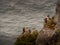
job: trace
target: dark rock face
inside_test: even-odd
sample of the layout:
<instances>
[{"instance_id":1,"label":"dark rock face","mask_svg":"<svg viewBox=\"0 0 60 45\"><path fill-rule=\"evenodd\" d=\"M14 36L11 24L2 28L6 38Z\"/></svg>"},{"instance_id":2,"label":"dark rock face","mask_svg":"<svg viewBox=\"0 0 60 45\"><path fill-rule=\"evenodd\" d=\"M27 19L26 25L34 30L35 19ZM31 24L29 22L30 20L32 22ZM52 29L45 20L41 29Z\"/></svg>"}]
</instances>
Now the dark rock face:
<instances>
[{"instance_id":1,"label":"dark rock face","mask_svg":"<svg viewBox=\"0 0 60 45\"><path fill-rule=\"evenodd\" d=\"M43 29L39 34L36 41L36 45L52 45L54 41L54 45L55 45L57 41L58 33L54 32L56 31L50 30L45 31L47 30L44 31ZM49 34L49 32L50 32L50 33Z\"/></svg>"},{"instance_id":2,"label":"dark rock face","mask_svg":"<svg viewBox=\"0 0 60 45\"><path fill-rule=\"evenodd\" d=\"M57 20L58 26L58 31L60 28L60 1L57 2L56 11L57 19L58 21Z\"/></svg>"}]
</instances>

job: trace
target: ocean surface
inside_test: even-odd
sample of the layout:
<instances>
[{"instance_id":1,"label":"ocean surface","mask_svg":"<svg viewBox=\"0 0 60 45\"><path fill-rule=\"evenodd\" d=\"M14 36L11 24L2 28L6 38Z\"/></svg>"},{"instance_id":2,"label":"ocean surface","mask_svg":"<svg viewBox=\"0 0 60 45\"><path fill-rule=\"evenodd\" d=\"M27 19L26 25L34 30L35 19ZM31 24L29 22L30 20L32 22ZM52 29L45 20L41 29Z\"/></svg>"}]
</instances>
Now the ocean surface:
<instances>
[{"instance_id":1,"label":"ocean surface","mask_svg":"<svg viewBox=\"0 0 60 45\"><path fill-rule=\"evenodd\" d=\"M44 18L48 15L52 16L55 15L55 11L56 5L57 0L0 0L0 45L13 45L18 35L20 35L22 32L22 28L25 27L29 27L30 29L35 28L38 30L41 30L43 27L44 22Z\"/></svg>"}]
</instances>

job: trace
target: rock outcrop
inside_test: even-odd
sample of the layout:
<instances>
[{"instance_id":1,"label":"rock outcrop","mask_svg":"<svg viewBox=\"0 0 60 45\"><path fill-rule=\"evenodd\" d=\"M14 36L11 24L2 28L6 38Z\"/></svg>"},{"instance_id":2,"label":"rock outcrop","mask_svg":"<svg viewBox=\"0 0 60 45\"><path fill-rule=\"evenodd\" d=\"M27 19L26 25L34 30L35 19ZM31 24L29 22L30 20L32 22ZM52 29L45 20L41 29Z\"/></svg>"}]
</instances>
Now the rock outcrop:
<instances>
[{"instance_id":1,"label":"rock outcrop","mask_svg":"<svg viewBox=\"0 0 60 45\"><path fill-rule=\"evenodd\" d=\"M60 1L57 2L56 12L57 24L58 28L57 26L58 31L60 28Z\"/></svg>"},{"instance_id":2,"label":"rock outcrop","mask_svg":"<svg viewBox=\"0 0 60 45\"><path fill-rule=\"evenodd\" d=\"M55 30L47 29L49 30L42 29L44 30L41 30L38 36L36 41L36 45L49 45L53 44L54 41L54 45L55 45L56 40L57 42L57 37L58 35Z\"/></svg>"},{"instance_id":3,"label":"rock outcrop","mask_svg":"<svg viewBox=\"0 0 60 45\"><path fill-rule=\"evenodd\" d=\"M57 26L55 30L49 29L45 29L45 28L41 30L38 36L36 41L36 45L56 45L57 40L59 39L59 35L58 30L60 30L60 1L58 1L56 11L56 17L55 17L57 21L56 20Z\"/></svg>"}]
</instances>

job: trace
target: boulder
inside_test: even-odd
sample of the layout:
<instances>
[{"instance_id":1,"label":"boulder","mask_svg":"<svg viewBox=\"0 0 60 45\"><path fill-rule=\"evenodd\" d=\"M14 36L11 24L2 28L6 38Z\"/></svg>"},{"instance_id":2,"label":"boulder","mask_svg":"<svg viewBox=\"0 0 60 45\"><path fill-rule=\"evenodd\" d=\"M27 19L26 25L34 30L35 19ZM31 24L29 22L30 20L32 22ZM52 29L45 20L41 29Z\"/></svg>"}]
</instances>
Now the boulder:
<instances>
[{"instance_id":1,"label":"boulder","mask_svg":"<svg viewBox=\"0 0 60 45\"><path fill-rule=\"evenodd\" d=\"M36 40L36 45L52 45L54 42L54 45L55 45L55 44L57 40L57 35L58 37L57 31L49 29L48 30L44 29L42 30L41 30Z\"/></svg>"}]
</instances>

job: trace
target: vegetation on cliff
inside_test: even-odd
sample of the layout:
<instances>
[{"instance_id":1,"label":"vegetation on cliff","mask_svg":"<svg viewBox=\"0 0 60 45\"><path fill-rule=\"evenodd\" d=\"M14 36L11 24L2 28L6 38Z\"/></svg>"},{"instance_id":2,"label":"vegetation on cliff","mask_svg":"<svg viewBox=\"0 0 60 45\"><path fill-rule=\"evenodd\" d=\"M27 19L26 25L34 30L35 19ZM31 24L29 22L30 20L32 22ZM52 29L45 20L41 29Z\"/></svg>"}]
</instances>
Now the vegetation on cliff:
<instances>
[{"instance_id":1,"label":"vegetation on cliff","mask_svg":"<svg viewBox=\"0 0 60 45\"><path fill-rule=\"evenodd\" d=\"M35 45L35 41L37 37L38 33L39 32L35 31L31 33L29 33L21 34L17 39L15 43L15 45Z\"/></svg>"}]
</instances>

